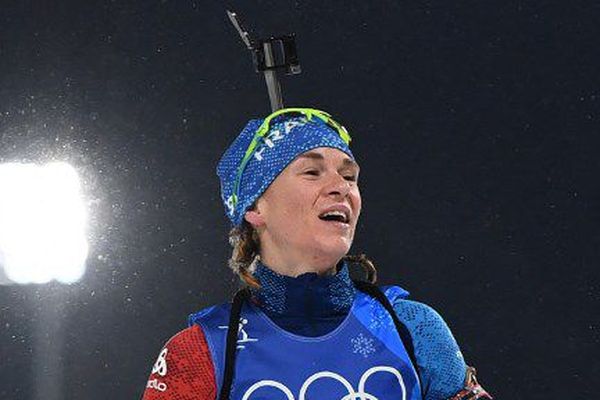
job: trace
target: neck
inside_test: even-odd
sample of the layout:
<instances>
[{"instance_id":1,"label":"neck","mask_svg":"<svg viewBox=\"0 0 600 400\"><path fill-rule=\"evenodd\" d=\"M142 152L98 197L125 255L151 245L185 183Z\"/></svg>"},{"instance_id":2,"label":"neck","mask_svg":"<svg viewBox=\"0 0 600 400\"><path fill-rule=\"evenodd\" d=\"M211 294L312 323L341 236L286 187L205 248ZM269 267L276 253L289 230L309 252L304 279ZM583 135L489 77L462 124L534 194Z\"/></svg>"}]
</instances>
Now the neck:
<instances>
[{"instance_id":1,"label":"neck","mask_svg":"<svg viewBox=\"0 0 600 400\"><path fill-rule=\"evenodd\" d=\"M289 254L285 256L271 252L263 251L260 256L260 260L263 264L268 265L270 269L281 275L292 277L296 277L302 274L309 273L315 273L321 276L335 275L336 271L336 266L342 258L338 257L313 255L312 257L295 257Z\"/></svg>"}]
</instances>

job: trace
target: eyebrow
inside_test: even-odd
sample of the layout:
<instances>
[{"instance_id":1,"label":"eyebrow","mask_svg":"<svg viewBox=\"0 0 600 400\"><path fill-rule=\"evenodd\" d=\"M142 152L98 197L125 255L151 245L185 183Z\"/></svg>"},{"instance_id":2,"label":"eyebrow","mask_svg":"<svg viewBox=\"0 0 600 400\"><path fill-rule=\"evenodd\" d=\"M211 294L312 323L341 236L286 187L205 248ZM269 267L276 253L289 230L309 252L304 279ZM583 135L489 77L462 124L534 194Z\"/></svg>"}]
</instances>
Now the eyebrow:
<instances>
[{"instance_id":1,"label":"eyebrow","mask_svg":"<svg viewBox=\"0 0 600 400\"><path fill-rule=\"evenodd\" d=\"M307 152L302 154L297 158L304 158L323 161L324 160L324 156L322 154L314 152ZM360 168L357 162L349 158L345 158L343 161L344 168L348 166L357 168L360 172Z\"/></svg>"}]
</instances>

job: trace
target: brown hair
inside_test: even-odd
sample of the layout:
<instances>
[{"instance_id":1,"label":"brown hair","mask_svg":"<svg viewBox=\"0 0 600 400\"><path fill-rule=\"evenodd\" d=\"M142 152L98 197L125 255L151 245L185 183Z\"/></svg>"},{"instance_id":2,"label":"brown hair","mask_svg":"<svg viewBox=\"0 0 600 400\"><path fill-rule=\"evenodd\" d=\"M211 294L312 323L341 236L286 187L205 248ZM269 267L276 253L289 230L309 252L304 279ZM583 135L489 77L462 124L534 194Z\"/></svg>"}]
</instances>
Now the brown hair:
<instances>
[{"instance_id":1,"label":"brown hair","mask_svg":"<svg viewBox=\"0 0 600 400\"><path fill-rule=\"evenodd\" d=\"M255 288L259 288L260 284L252 274L255 262L260 252L260 244L257 232L245 219L240 226L232 228L229 234L229 242L233 249L229 264L230 268L236 273L245 284ZM365 270L367 282L375 283L377 278L377 271L372 261L364 254L358 255L347 255L342 258L350 264L358 264Z\"/></svg>"}]
</instances>

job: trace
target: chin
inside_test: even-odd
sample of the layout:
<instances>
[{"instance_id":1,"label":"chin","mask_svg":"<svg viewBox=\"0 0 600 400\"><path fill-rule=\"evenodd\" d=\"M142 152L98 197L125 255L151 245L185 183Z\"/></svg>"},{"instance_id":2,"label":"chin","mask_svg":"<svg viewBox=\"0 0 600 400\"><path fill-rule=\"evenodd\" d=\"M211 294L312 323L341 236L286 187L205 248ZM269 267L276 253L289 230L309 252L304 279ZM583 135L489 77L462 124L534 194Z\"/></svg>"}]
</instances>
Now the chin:
<instances>
[{"instance_id":1,"label":"chin","mask_svg":"<svg viewBox=\"0 0 600 400\"><path fill-rule=\"evenodd\" d=\"M351 247L351 243L344 242L338 241L339 242L329 244L319 243L319 247L315 249L314 254L318 254L320 259L326 260L329 265L337 264L338 261L347 254Z\"/></svg>"}]
</instances>

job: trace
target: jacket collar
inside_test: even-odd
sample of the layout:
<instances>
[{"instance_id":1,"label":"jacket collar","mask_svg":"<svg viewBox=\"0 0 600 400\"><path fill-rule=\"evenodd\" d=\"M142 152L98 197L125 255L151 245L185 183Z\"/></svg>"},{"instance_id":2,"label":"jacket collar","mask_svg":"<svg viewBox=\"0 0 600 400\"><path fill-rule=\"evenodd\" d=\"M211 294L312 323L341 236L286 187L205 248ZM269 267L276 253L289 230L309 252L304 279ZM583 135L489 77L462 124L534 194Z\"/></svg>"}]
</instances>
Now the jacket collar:
<instances>
[{"instance_id":1,"label":"jacket collar","mask_svg":"<svg viewBox=\"0 0 600 400\"><path fill-rule=\"evenodd\" d=\"M342 260L338 266L338 272L334 275L321 276L316 273L305 273L295 277L281 275L258 261L255 268L254 276L261 284L260 289L252 289L253 297L255 301L267 315L284 315L294 317L324 317L347 314L352 306L356 290L350 277L347 263Z\"/></svg>"}]
</instances>

